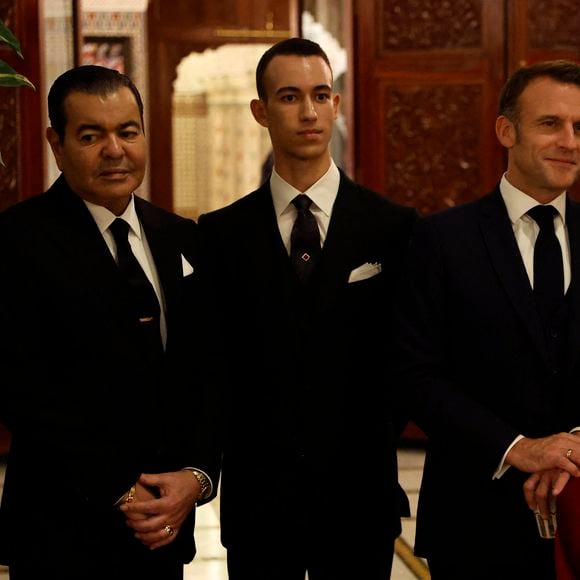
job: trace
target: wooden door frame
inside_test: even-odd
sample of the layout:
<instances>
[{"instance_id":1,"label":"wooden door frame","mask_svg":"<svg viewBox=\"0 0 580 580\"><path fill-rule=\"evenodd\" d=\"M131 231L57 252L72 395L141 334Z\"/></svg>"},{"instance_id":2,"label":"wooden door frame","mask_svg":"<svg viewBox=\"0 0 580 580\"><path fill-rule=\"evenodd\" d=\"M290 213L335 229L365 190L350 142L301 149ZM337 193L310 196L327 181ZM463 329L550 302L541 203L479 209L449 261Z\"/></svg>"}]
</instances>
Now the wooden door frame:
<instances>
[{"instance_id":1,"label":"wooden door frame","mask_svg":"<svg viewBox=\"0 0 580 580\"><path fill-rule=\"evenodd\" d=\"M234 33L226 38L219 36L216 31L203 28L196 30L166 30L159 23L155 12L157 3L153 0L149 4L148 12L149 80L150 116L148 134L150 157L149 165L150 179L150 198L153 203L170 211L173 211L173 151L172 106L173 86L177 73L177 65L192 52L202 52L208 49L216 49L225 44L235 43L246 44L271 43L280 39L273 34L249 37L241 34L237 38ZM299 34L300 0L287 0L290 13L290 34Z\"/></svg>"}]
</instances>

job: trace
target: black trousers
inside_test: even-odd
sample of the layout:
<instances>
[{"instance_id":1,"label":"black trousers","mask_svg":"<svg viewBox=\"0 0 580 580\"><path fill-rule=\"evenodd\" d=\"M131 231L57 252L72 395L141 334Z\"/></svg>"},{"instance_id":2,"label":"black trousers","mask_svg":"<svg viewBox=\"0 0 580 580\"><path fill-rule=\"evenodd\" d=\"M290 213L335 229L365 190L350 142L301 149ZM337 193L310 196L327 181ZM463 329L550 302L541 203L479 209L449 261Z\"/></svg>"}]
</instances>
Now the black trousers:
<instances>
[{"instance_id":1,"label":"black trousers","mask_svg":"<svg viewBox=\"0 0 580 580\"><path fill-rule=\"evenodd\" d=\"M304 580L307 571L309 580L351 580L355 579L374 580L390 580L394 551L394 543L390 542L377 549L370 546L357 546L355 541L349 546L325 546L322 542L317 551L316 546L308 550L296 550L288 546L275 547L256 538L255 544L227 548L228 580Z\"/></svg>"}]
</instances>

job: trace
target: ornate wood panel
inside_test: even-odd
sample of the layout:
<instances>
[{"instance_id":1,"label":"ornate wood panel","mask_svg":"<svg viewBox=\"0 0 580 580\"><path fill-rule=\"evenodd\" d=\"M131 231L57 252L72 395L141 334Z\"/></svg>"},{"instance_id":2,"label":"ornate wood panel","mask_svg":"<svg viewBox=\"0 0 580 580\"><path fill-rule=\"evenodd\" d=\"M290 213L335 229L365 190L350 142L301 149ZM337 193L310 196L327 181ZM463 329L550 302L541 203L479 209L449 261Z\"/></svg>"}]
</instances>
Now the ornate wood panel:
<instances>
[{"instance_id":1,"label":"ornate wood panel","mask_svg":"<svg viewBox=\"0 0 580 580\"><path fill-rule=\"evenodd\" d=\"M27 88L12 88L0 87L0 148L6 167L0 167L0 210L20 200L40 192L43 186L43 158L41 134L40 69L39 40L38 0L0 0L0 19L6 23L16 35L21 44L24 60L19 59L8 47L0 46L0 57L31 80L37 88L36 92Z\"/></svg>"},{"instance_id":2,"label":"ornate wood panel","mask_svg":"<svg viewBox=\"0 0 580 580\"><path fill-rule=\"evenodd\" d=\"M355 0L354 57L355 178L402 203L415 206L424 214L480 197L497 183L505 167L505 153L497 142L494 132L497 97L507 76L522 64L557 58L580 60L580 13L577 0L415 0L403 3L393 0ZM573 197L580 198L580 183L572 191Z\"/></svg>"},{"instance_id":3,"label":"ornate wood panel","mask_svg":"<svg viewBox=\"0 0 580 580\"><path fill-rule=\"evenodd\" d=\"M523 64L558 58L566 58L574 60L580 60L580 12L577 0L507 0L509 12L509 73Z\"/></svg>"},{"instance_id":4,"label":"ornate wood panel","mask_svg":"<svg viewBox=\"0 0 580 580\"><path fill-rule=\"evenodd\" d=\"M299 0L225 0L221 2L204 2L151 0L148 9L149 50L150 122L149 139L151 156L150 160L151 200L162 207L172 210L172 168L171 164L172 136L171 108L172 104L172 84L176 77L176 67L183 58L193 51L203 52L206 48L215 48L226 43L270 43L298 32Z\"/></svg>"},{"instance_id":5,"label":"ornate wood panel","mask_svg":"<svg viewBox=\"0 0 580 580\"><path fill-rule=\"evenodd\" d=\"M494 128L496 96L505 75L503 52L504 13L502 0L410 1L404 4L395 0L376 0L371 3L360 0L355 5L354 55L356 138L355 151L356 179L399 202L415 206L423 213L439 210L480 196L494 185L502 171L503 153L495 141Z\"/></svg>"},{"instance_id":6,"label":"ornate wood panel","mask_svg":"<svg viewBox=\"0 0 580 580\"><path fill-rule=\"evenodd\" d=\"M509 47L508 72L512 72L522 65L544 60L564 58L580 62L580 12L577 0L508 0L509 14ZM580 181L570 191L572 198L580 201Z\"/></svg>"}]
</instances>

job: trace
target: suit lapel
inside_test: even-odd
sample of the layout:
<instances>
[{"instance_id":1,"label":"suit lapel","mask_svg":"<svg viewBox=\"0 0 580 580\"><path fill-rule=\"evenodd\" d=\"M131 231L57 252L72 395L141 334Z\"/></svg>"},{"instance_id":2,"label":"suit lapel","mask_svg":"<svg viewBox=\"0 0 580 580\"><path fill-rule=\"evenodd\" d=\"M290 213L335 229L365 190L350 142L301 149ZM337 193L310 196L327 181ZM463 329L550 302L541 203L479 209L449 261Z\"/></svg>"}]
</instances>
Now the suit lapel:
<instances>
[{"instance_id":1,"label":"suit lapel","mask_svg":"<svg viewBox=\"0 0 580 580\"><path fill-rule=\"evenodd\" d=\"M70 262L69 270L71 278L83 278L86 282L82 285L96 295L95 304L101 307L119 302L118 297L123 295L123 286L114 260L94 220L81 198L70 190L61 176L46 193L50 200L46 217L47 236L55 241L63 250L63 255L68 255Z\"/></svg>"},{"instance_id":2,"label":"suit lapel","mask_svg":"<svg viewBox=\"0 0 580 580\"><path fill-rule=\"evenodd\" d=\"M96 296L95 304L102 308L112 307L117 313L128 312L127 304L132 298L129 294L113 258L95 222L81 198L69 189L64 179L60 178L47 193L53 197L55 213L50 223L51 235L70 257L71 263L71 275L83 277L86 281L85 287L90 289ZM181 269L181 256L174 250L171 241L162 227L155 209L140 198L135 197L136 210L145 231L150 248L153 255L164 295L168 320L170 311L175 302Z\"/></svg>"},{"instance_id":3,"label":"suit lapel","mask_svg":"<svg viewBox=\"0 0 580 580\"><path fill-rule=\"evenodd\" d=\"M485 199L480 223L483 239L488 249L491 261L497 275L522 323L527 329L534 343L547 364L550 364L549 355L532 290L504 203L498 188L494 193Z\"/></svg>"},{"instance_id":4,"label":"suit lapel","mask_svg":"<svg viewBox=\"0 0 580 580\"><path fill-rule=\"evenodd\" d=\"M292 296L294 292L299 286L299 280L292 268L290 260L280 234L269 184L267 182L256 191L249 195L243 208L244 214L239 221L242 229L237 237L240 241L242 252L241 259L246 261L248 270L256 281L256 288L266 289L276 287L288 297Z\"/></svg>"},{"instance_id":5,"label":"suit lapel","mask_svg":"<svg viewBox=\"0 0 580 580\"><path fill-rule=\"evenodd\" d=\"M168 326L178 297L179 289L179 283L182 277L181 255L176 249L177 245L171 236L172 228L163 228L156 208L135 195L135 202L136 210L145 233L155 264L164 297Z\"/></svg>"},{"instance_id":6,"label":"suit lapel","mask_svg":"<svg viewBox=\"0 0 580 580\"><path fill-rule=\"evenodd\" d=\"M368 261L379 260L379 256L374 257L366 254L360 243L368 238L364 231L367 220L361 204L360 197L357 193L357 186L341 172L340 187L333 208L326 239L323 246L315 277L318 284L321 304L327 306L331 305L333 297L339 288L344 287L353 268L361 265L360 260Z\"/></svg>"},{"instance_id":7,"label":"suit lapel","mask_svg":"<svg viewBox=\"0 0 580 580\"><path fill-rule=\"evenodd\" d=\"M567 294L567 299L569 307L569 325L568 348L568 354L567 361L570 369L577 361L580 348L580 206L576 203L568 201L566 212L566 222L570 247L571 282Z\"/></svg>"}]
</instances>

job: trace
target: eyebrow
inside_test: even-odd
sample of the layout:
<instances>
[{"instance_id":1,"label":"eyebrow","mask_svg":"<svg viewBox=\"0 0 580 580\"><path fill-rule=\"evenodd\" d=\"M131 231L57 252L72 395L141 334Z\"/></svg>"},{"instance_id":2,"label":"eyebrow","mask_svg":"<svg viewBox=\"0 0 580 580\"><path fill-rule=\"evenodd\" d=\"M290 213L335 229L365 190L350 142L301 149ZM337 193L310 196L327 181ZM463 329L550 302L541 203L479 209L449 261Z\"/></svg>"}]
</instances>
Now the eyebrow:
<instances>
[{"instance_id":1,"label":"eyebrow","mask_svg":"<svg viewBox=\"0 0 580 580\"><path fill-rule=\"evenodd\" d=\"M88 130L98 131L102 131L104 129L103 125L86 123L80 125L77 130L77 133ZM118 129L122 130L133 127L141 130L141 124L135 120L131 120L121 124Z\"/></svg>"},{"instance_id":2,"label":"eyebrow","mask_svg":"<svg viewBox=\"0 0 580 580\"><path fill-rule=\"evenodd\" d=\"M278 89L275 94L278 94L284 92L291 92L295 93L302 92L298 87L290 86L283 86ZM318 91L325 90L332 91L332 89L329 85L323 84L322 85L318 85L314 87L313 91Z\"/></svg>"}]
</instances>

